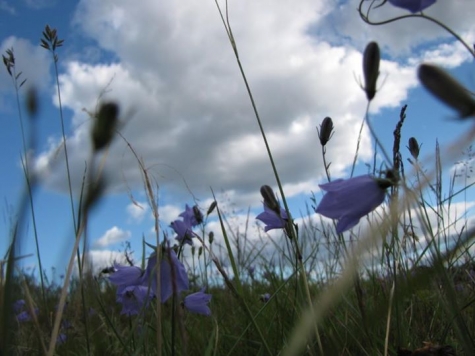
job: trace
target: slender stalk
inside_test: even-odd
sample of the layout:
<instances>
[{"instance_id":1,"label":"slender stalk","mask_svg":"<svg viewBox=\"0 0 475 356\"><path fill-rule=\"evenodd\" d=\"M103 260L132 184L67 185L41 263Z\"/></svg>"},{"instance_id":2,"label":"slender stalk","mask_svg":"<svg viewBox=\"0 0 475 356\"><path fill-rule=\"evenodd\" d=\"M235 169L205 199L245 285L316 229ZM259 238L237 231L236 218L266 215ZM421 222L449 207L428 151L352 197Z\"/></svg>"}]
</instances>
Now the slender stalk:
<instances>
[{"instance_id":1,"label":"slender stalk","mask_svg":"<svg viewBox=\"0 0 475 356\"><path fill-rule=\"evenodd\" d=\"M331 177L329 169L329 164L327 164L326 157L326 146L322 146L322 155L324 166L324 167L328 182L331 182Z\"/></svg>"},{"instance_id":2,"label":"slender stalk","mask_svg":"<svg viewBox=\"0 0 475 356\"><path fill-rule=\"evenodd\" d=\"M386 20L378 22L374 22L369 19L369 14L372 8L371 4L365 15L363 12L363 3L365 3L365 0L361 0L358 9L360 16L364 22L370 25L376 26L383 25L398 21L403 19L410 18L421 18L429 21L434 23L446 31L465 47L470 54L475 58L475 51L454 31L449 27L443 23L436 19L426 15L422 13L418 14L411 14L400 16Z\"/></svg>"},{"instance_id":3,"label":"slender stalk","mask_svg":"<svg viewBox=\"0 0 475 356\"><path fill-rule=\"evenodd\" d=\"M216 4L235 56L238 66L249 96L256 120L258 124L271 165L284 206L290 220L291 215L276 166L273 157L265 132L253 95L240 59L236 42L233 35L231 26L229 21L227 1L226 2L226 20L217 1L215 0ZM302 261L302 256L298 244L297 234L293 225L291 224L287 224L291 227L288 229L290 234L289 238L292 240L292 244L294 248L294 252L299 262L303 288L308 301L309 306L313 308L305 270ZM317 326L315 327L316 337L321 354L324 354Z\"/></svg>"},{"instance_id":4,"label":"slender stalk","mask_svg":"<svg viewBox=\"0 0 475 356\"><path fill-rule=\"evenodd\" d=\"M151 208L154 219L154 229L156 240L156 255L159 262L162 257L161 247L159 241L160 232L159 223L159 212L157 203L154 196L151 182L148 171L143 162L139 157L133 147L121 133L118 130L117 133L127 145L136 159L144 176L146 193L148 198L149 205ZM156 298L157 319L156 330L157 356L162 355L162 339L161 310L161 303L160 298ZM160 283L160 263L156 263L156 279L157 291L160 291L161 286Z\"/></svg>"},{"instance_id":5,"label":"slender stalk","mask_svg":"<svg viewBox=\"0 0 475 356\"><path fill-rule=\"evenodd\" d=\"M77 231L77 226L73 195L70 170L68 150L67 145L67 141L65 131L64 118L62 105L60 85L59 84L59 75L57 63L57 56L54 50L52 50L53 60L55 72L55 76L57 92L58 99L60 120L62 137L63 142L63 146L65 157L68 186L70 202L74 226L74 230Z\"/></svg>"},{"instance_id":6,"label":"slender stalk","mask_svg":"<svg viewBox=\"0 0 475 356\"><path fill-rule=\"evenodd\" d=\"M46 305L45 287L44 280L42 263L39 245L39 239L37 227L34 201L31 180L30 164L28 154L28 146L32 149L34 150L33 140L33 136L30 137L28 145L27 144L20 101L19 96L19 90L24 82L24 81L18 86L18 81L19 75L17 75L15 66L12 66L13 72L12 80L14 85L16 97L16 101L19 118L23 148L24 162L22 158L22 165L26 181L26 187L28 191L28 195L31 215L32 219L34 237L35 241L35 246L37 255L43 301L43 305Z\"/></svg>"}]
</instances>

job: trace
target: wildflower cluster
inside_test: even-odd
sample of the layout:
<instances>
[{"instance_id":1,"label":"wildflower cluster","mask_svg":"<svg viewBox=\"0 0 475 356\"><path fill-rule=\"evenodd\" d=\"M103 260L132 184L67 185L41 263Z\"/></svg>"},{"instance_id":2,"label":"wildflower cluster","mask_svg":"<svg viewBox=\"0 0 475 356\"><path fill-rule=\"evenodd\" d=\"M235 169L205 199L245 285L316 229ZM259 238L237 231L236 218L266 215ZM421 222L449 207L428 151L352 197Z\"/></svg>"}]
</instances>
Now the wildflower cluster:
<instances>
[{"instance_id":1,"label":"wildflower cluster","mask_svg":"<svg viewBox=\"0 0 475 356\"><path fill-rule=\"evenodd\" d=\"M170 225L176 234L177 234L176 239L182 244L187 243L185 244L193 245L192 239L194 235L192 228L202 223L203 221L203 215L199 209L196 205L191 208L186 204L185 211L178 216L184 219L182 220L178 219L174 221Z\"/></svg>"},{"instance_id":2,"label":"wildflower cluster","mask_svg":"<svg viewBox=\"0 0 475 356\"><path fill-rule=\"evenodd\" d=\"M132 315L140 314L150 303L152 299L159 297L161 303L165 303L172 295L178 296L184 291L189 290L189 282L187 272L184 265L178 258L174 248L162 246L158 256L156 251L149 256L145 271L136 266L125 266L115 263L108 280L117 286L116 299L122 306L121 314ZM185 243L192 244L191 239L193 235L191 228L197 225L203 221L203 216L196 205L191 209L187 204L185 211L179 215L184 220L175 220L171 225L177 234L176 238L181 244ZM211 299L211 295L204 293L205 287L198 292L184 298L183 304L189 311L210 316L211 311L207 305Z\"/></svg>"},{"instance_id":3,"label":"wildflower cluster","mask_svg":"<svg viewBox=\"0 0 475 356\"><path fill-rule=\"evenodd\" d=\"M24 322L31 321L32 317L31 313L27 308L26 303L24 299L20 299L13 303L13 309L16 316L17 321L20 322ZM34 312L38 316L39 310L40 309L36 308L35 307Z\"/></svg>"}]
</instances>

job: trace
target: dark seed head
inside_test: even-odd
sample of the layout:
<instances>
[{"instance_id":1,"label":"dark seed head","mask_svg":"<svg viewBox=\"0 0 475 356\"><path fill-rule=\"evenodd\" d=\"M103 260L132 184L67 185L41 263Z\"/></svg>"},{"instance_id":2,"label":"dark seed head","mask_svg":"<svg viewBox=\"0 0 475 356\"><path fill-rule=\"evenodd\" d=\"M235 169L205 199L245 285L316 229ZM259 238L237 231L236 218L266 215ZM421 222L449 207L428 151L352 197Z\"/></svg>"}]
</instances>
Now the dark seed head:
<instances>
[{"instance_id":1,"label":"dark seed head","mask_svg":"<svg viewBox=\"0 0 475 356\"><path fill-rule=\"evenodd\" d=\"M26 103L27 110L31 118L33 118L37 115L38 111L38 98L36 89L34 87L30 87L28 91L27 90Z\"/></svg>"},{"instance_id":2,"label":"dark seed head","mask_svg":"<svg viewBox=\"0 0 475 356\"><path fill-rule=\"evenodd\" d=\"M442 69L434 65L424 64L419 66L418 73L419 79L426 89L443 102L457 111L462 119L464 118L475 115L475 100L468 90L446 72Z\"/></svg>"},{"instance_id":3,"label":"dark seed head","mask_svg":"<svg viewBox=\"0 0 475 356\"><path fill-rule=\"evenodd\" d=\"M280 206L277 200L271 187L267 185L263 185L260 189L261 194L264 200L264 204L270 209L280 216Z\"/></svg>"},{"instance_id":4,"label":"dark seed head","mask_svg":"<svg viewBox=\"0 0 475 356\"><path fill-rule=\"evenodd\" d=\"M94 151L98 151L102 149L106 146L112 141L118 121L119 108L117 104L112 102L102 104L96 117L92 130L92 139Z\"/></svg>"},{"instance_id":5,"label":"dark seed head","mask_svg":"<svg viewBox=\"0 0 475 356\"><path fill-rule=\"evenodd\" d=\"M364 75L365 85L364 89L368 100L372 100L376 93L376 87L377 81L379 74L380 54L379 45L375 42L370 42L365 49L363 59L363 71Z\"/></svg>"},{"instance_id":6,"label":"dark seed head","mask_svg":"<svg viewBox=\"0 0 475 356\"><path fill-rule=\"evenodd\" d=\"M322 122L320 126L320 130L318 131L319 137L320 142L322 146L325 146L332 136L333 134L333 128L334 128L332 120L330 117L326 117Z\"/></svg>"},{"instance_id":7,"label":"dark seed head","mask_svg":"<svg viewBox=\"0 0 475 356\"><path fill-rule=\"evenodd\" d=\"M193 205L193 210L194 216L198 224L201 224L203 221L203 215L199 209L197 205L195 205L194 207Z\"/></svg>"},{"instance_id":8,"label":"dark seed head","mask_svg":"<svg viewBox=\"0 0 475 356\"><path fill-rule=\"evenodd\" d=\"M411 137L408 142L408 148L413 158L417 160L420 152L420 147L416 139L417 138Z\"/></svg>"},{"instance_id":9,"label":"dark seed head","mask_svg":"<svg viewBox=\"0 0 475 356\"><path fill-rule=\"evenodd\" d=\"M207 215L210 215L216 207L217 206L217 202L215 201L213 201L209 207L207 213Z\"/></svg>"}]
</instances>

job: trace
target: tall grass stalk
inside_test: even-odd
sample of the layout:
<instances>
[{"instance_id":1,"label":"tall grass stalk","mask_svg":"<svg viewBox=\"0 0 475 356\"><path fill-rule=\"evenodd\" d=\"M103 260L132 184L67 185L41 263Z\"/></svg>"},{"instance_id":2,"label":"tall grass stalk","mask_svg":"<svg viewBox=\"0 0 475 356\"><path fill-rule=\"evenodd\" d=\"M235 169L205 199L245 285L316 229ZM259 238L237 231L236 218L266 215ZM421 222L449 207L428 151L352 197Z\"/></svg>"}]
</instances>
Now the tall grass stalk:
<instances>
[{"instance_id":1,"label":"tall grass stalk","mask_svg":"<svg viewBox=\"0 0 475 356\"><path fill-rule=\"evenodd\" d=\"M159 262L162 257L162 251L160 241L159 211L150 176L146 167L142 159L140 159L135 150L128 140L124 137L120 131L116 131L117 135L125 142L127 146L134 156L138 164L144 180L147 199L153 215L154 221L154 228L156 243L156 248L155 252ZM161 303L160 298L156 298L155 308L156 306L156 333L157 355L160 356L162 352L162 335L161 312ZM160 291L161 286L160 283L160 263L156 263L156 281L157 291Z\"/></svg>"},{"instance_id":2,"label":"tall grass stalk","mask_svg":"<svg viewBox=\"0 0 475 356\"><path fill-rule=\"evenodd\" d=\"M15 92L16 103L21 134L23 153L23 157L21 161L26 182L26 188L28 191L29 202L36 250L39 269L40 280L42 293L43 305L46 303L45 294L45 287L41 257L39 246L39 240L37 227L36 216L32 186L31 182L32 178L32 172L30 171L29 152L30 150L34 152L35 148L34 139L35 117L37 112L33 110L28 110L30 118L30 124L33 126L30 131L29 139L27 141L20 102L20 90L26 82L27 78L19 82L22 72L16 73L16 60L13 48L6 51L7 56L3 56L5 66L7 71L11 77ZM27 94L28 95L27 100L31 100L34 106L38 105L35 89L30 89Z\"/></svg>"},{"instance_id":3,"label":"tall grass stalk","mask_svg":"<svg viewBox=\"0 0 475 356\"><path fill-rule=\"evenodd\" d=\"M217 1L215 0L215 2L232 48L242 77L245 84L252 107L264 142L269 159L285 209L290 219L291 215L276 166L273 157L258 110L249 84L239 57L239 53L229 20L228 5L226 0L226 18L225 18ZM308 301L308 305L312 305L305 268L302 262L302 256L299 248L297 235L294 226L288 223L289 227L288 231L291 243L294 248L294 253L296 257L297 263L300 270L301 286ZM320 339L318 328L316 327L315 332L321 354L323 355L323 351Z\"/></svg>"},{"instance_id":4,"label":"tall grass stalk","mask_svg":"<svg viewBox=\"0 0 475 356\"><path fill-rule=\"evenodd\" d=\"M76 239L82 235L78 223L80 216L76 216L76 211L75 211L71 176L67 143L65 128L64 118L59 80L58 62L59 58L56 49L62 46L64 41L57 36L57 30L46 25L43 34L43 38L40 38L41 46L51 53L52 57L54 70L59 110L59 114L62 139L62 145L64 153L69 196L72 221ZM84 239L84 246L82 259L79 248L79 244L77 247L76 256L79 274L81 293L83 315L87 315L86 300L83 282L83 271L86 253L86 239ZM86 330L86 336L87 354L89 355L91 351L89 341L88 320L84 317L84 323ZM78 211L82 210L80 207Z\"/></svg>"}]
</instances>

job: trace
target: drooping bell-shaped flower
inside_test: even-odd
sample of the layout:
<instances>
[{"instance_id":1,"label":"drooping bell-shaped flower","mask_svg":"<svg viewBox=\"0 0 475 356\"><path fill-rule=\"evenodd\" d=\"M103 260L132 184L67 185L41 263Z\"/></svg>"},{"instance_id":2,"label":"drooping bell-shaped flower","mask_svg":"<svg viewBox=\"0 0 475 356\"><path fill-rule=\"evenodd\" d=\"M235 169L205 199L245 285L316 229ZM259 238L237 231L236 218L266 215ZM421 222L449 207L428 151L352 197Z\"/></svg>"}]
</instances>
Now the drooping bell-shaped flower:
<instances>
[{"instance_id":1,"label":"drooping bell-shaped flower","mask_svg":"<svg viewBox=\"0 0 475 356\"><path fill-rule=\"evenodd\" d=\"M208 305L211 300L212 295L204 293L205 289L203 287L200 291L189 295L184 298L183 304L185 308L191 312L204 315L209 316L211 315L211 311Z\"/></svg>"},{"instance_id":2,"label":"drooping bell-shaped flower","mask_svg":"<svg viewBox=\"0 0 475 356\"><path fill-rule=\"evenodd\" d=\"M122 304L122 309L121 314L129 315L135 315L139 314L142 310L148 306L149 302L152 298L152 295L148 287L143 285L137 285L133 286L128 286L124 288L121 292L117 294L116 298L118 302Z\"/></svg>"},{"instance_id":3,"label":"drooping bell-shaped flower","mask_svg":"<svg viewBox=\"0 0 475 356\"><path fill-rule=\"evenodd\" d=\"M412 12L413 13L419 12L433 5L436 1L437 0L388 0L391 5L398 7L403 8Z\"/></svg>"},{"instance_id":4,"label":"drooping bell-shaped flower","mask_svg":"<svg viewBox=\"0 0 475 356\"><path fill-rule=\"evenodd\" d=\"M379 180L369 175L364 175L345 180L339 179L325 184L319 185L322 190L326 191L326 193L315 211L324 216L338 221L336 228L337 233L341 233L352 228L359 222L360 218L366 215L381 205L385 197L385 189L390 186L387 180Z\"/></svg>"},{"instance_id":5,"label":"drooping bell-shaped flower","mask_svg":"<svg viewBox=\"0 0 475 356\"><path fill-rule=\"evenodd\" d=\"M192 246L193 242L192 238L194 235L191 225L185 221L179 220L174 220L170 225L176 234L177 234L176 239L177 240L182 244L186 243Z\"/></svg>"},{"instance_id":6,"label":"drooping bell-shaped flower","mask_svg":"<svg viewBox=\"0 0 475 356\"><path fill-rule=\"evenodd\" d=\"M192 227L194 227L202 223L203 221L203 215L197 205L190 207L186 204L185 209L185 211L179 214L179 217L182 217L184 222L188 225Z\"/></svg>"},{"instance_id":7,"label":"drooping bell-shaped flower","mask_svg":"<svg viewBox=\"0 0 475 356\"><path fill-rule=\"evenodd\" d=\"M261 213L255 218L261 221L265 224L264 230L266 232L270 230L275 229L285 228L288 218L287 213L284 209L280 208L280 214L277 214L274 210L270 209L264 202L264 212Z\"/></svg>"},{"instance_id":8,"label":"drooping bell-shaped flower","mask_svg":"<svg viewBox=\"0 0 475 356\"><path fill-rule=\"evenodd\" d=\"M174 250L170 248L168 248L163 251L160 263L160 299L162 303L166 302L174 292L178 294L189 288L189 282L186 270L183 264L179 260ZM146 271L142 278L143 285L150 285L151 290L157 295L156 267L157 259L156 255L154 252L149 258L149 259Z\"/></svg>"}]
</instances>

